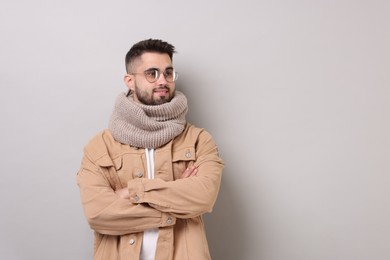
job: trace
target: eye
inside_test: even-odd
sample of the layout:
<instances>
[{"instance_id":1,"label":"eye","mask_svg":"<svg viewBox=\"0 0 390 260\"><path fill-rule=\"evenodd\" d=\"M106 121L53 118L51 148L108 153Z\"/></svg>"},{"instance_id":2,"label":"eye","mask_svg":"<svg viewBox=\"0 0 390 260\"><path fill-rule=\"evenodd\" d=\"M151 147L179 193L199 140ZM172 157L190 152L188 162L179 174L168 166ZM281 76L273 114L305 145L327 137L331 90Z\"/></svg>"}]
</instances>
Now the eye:
<instances>
[{"instance_id":1,"label":"eye","mask_svg":"<svg viewBox=\"0 0 390 260\"><path fill-rule=\"evenodd\" d=\"M156 69L152 69L145 71L145 75L147 78L154 79L158 78L159 71Z\"/></svg>"},{"instance_id":2,"label":"eye","mask_svg":"<svg viewBox=\"0 0 390 260\"><path fill-rule=\"evenodd\" d=\"M172 76L174 73L174 69L172 68L167 69L165 71L165 75L168 76Z\"/></svg>"}]
</instances>

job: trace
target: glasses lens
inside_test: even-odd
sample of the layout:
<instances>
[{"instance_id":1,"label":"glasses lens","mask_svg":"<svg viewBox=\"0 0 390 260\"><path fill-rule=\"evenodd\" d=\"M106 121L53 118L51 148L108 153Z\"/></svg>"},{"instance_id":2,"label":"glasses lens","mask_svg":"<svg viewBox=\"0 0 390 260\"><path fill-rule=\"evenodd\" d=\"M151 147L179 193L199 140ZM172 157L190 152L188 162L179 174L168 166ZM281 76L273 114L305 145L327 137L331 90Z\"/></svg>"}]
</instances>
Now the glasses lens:
<instances>
[{"instance_id":1,"label":"glasses lens","mask_svg":"<svg viewBox=\"0 0 390 260\"><path fill-rule=\"evenodd\" d=\"M157 69L149 69L144 72L146 79L151 83L153 83L157 81L160 76L160 71ZM167 68L163 74L167 82L174 82L177 78L178 75L173 68L169 68L168 70Z\"/></svg>"},{"instance_id":2,"label":"glasses lens","mask_svg":"<svg viewBox=\"0 0 390 260\"><path fill-rule=\"evenodd\" d=\"M145 71L145 76L148 81L152 83L156 81L158 79L159 75L159 71L156 69L152 69Z\"/></svg>"},{"instance_id":3,"label":"glasses lens","mask_svg":"<svg viewBox=\"0 0 390 260\"><path fill-rule=\"evenodd\" d=\"M164 73L165 79L169 82L173 82L175 80L174 76L175 74L174 69L167 69Z\"/></svg>"}]
</instances>

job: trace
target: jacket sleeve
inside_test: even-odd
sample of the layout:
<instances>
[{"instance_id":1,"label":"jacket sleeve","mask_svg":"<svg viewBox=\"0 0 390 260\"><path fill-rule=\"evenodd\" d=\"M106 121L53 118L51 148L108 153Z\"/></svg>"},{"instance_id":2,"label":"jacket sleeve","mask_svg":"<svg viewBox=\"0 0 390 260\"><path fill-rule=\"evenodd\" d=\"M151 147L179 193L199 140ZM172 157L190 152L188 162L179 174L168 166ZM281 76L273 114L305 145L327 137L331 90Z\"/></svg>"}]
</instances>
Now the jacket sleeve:
<instances>
[{"instance_id":1,"label":"jacket sleeve","mask_svg":"<svg viewBox=\"0 0 390 260\"><path fill-rule=\"evenodd\" d=\"M81 168L77 176L77 180L80 190L81 199L85 215L90 227L98 233L112 235L121 235L130 233L139 232L152 228L174 225L176 219L169 214L162 212L151 207L147 204L133 204L128 200L120 198L115 192L102 172L102 168L96 165L86 156L84 156Z\"/></svg>"},{"instance_id":2,"label":"jacket sleeve","mask_svg":"<svg viewBox=\"0 0 390 260\"><path fill-rule=\"evenodd\" d=\"M169 213L178 218L192 218L211 211L218 195L224 163L219 156L217 148L213 139L206 131L202 131L198 137L196 145L196 160L194 163L198 168L197 176L182 179L178 179L174 181L165 181L161 179L133 179L128 182L128 187L131 201L135 206L143 203L147 203L152 207L164 213Z\"/></svg>"}]
</instances>

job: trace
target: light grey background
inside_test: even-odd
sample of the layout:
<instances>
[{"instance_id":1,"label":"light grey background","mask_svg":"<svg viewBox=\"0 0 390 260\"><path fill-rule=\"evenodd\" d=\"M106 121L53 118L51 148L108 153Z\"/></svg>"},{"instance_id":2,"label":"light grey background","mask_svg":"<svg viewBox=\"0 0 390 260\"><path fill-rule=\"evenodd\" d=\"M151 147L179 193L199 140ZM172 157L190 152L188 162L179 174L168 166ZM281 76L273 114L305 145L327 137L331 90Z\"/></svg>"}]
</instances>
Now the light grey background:
<instances>
[{"instance_id":1,"label":"light grey background","mask_svg":"<svg viewBox=\"0 0 390 260\"><path fill-rule=\"evenodd\" d=\"M219 197L213 213L206 216L209 244L215 260L390 260L390 50L390 1L311 1L307 0L241 1L150 1L42 0L28 1L2 0L0 4L0 116L1 120L0 237L0 258L10 260L28 259L83 260L92 258L92 234L84 218L80 203L76 177L82 154L82 148L90 138L106 126L117 94L126 89L122 81L124 73L124 56L133 43L148 38L161 38L174 44L178 51L174 61L180 75L177 87L188 95L190 108L188 119L199 126L204 127L215 137L226 165Z\"/></svg>"}]
</instances>

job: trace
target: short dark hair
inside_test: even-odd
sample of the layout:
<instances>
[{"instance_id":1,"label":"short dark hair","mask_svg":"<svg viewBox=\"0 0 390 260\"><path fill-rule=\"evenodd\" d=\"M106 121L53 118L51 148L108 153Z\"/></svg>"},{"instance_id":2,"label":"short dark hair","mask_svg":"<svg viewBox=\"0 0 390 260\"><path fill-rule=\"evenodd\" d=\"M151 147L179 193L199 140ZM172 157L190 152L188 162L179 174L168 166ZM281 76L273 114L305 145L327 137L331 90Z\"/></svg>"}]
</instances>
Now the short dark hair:
<instances>
[{"instance_id":1,"label":"short dark hair","mask_svg":"<svg viewBox=\"0 0 390 260\"><path fill-rule=\"evenodd\" d=\"M133 45L126 55L125 60L126 71L129 72L128 69L129 65L137 58L141 56L143 53L148 52L152 52L168 54L171 60L173 59L173 55L176 51L174 46L164 41L157 39L148 39L139 42Z\"/></svg>"}]
</instances>

